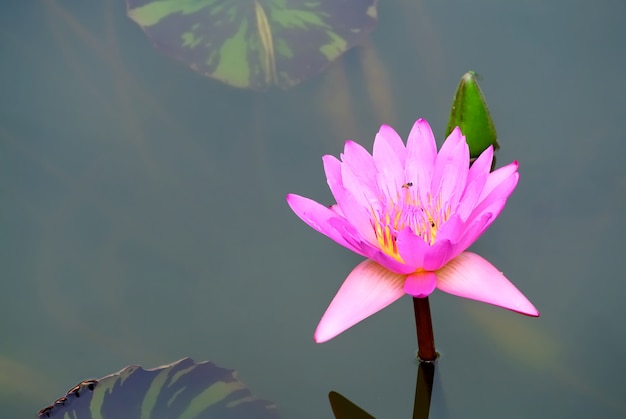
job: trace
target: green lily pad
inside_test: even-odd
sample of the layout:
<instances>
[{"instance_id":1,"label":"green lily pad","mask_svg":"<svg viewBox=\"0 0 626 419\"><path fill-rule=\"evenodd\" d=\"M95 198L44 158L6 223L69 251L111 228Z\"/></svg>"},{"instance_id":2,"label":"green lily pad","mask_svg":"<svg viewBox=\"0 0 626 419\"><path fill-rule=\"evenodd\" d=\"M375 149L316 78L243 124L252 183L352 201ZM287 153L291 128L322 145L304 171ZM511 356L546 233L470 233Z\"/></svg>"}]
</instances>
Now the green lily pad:
<instances>
[{"instance_id":1,"label":"green lily pad","mask_svg":"<svg viewBox=\"0 0 626 419\"><path fill-rule=\"evenodd\" d=\"M174 363L156 368L147 370L137 366L129 366L114 374L109 375L97 380L86 380L69 390L67 394L39 412L38 418L71 418L75 419L100 418L213 418L260 418L275 419L279 418L275 404L255 397L236 377L236 371L222 368L210 362L196 363L188 357Z\"/></svg>"},{"instance_id":2,"label":"green lily pad","mask_svg":"<svg viewBox=\"0 0 626 419\"><path fill-rule=\"evenodd\" d=\"M186 63L197 72L237 87L261 90L271 86L289 88L317 74L348 49L362 41L375 26L377 19L376 0L134 0L126 0L129 17L140 25L158 49Z\"/></svg>"},{"instance_id":3,"label":"green lily pad","mask_svg":"<svg viewBox=\"0 0 626 419\"><path fill-rule=\"evenodd\" d=\"M334 391L329 392L329 400L335 419L375 419L374 417L358 406L341 394Z\"/></svg>"}]
</instances>

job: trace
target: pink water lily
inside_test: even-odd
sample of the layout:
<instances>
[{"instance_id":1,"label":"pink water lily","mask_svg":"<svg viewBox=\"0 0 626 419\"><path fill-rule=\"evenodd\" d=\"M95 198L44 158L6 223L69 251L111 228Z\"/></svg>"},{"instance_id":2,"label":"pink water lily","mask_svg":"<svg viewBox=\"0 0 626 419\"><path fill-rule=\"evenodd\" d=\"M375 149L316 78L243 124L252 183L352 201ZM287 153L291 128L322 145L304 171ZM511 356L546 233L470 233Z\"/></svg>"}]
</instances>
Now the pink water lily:
<instances>
[{"instance_id":1,"label":"pink water lily","mask_svg":"<svg viewBox=\"0 0 626 419\"><path fill-rule=\"evenodd\" d=\"M323 161L328 184L337 203L329 208L305 197L289 194L286 200L294 212L311 227L345 247L367 258L349 274L319 323L314 336L317 343L326 341L397 300L406 293L414 297L427 297L436 288L451 294L488 303L531 316L540 315L532 303L493 265L478 255L466 251L498 216L519 180L518 163L514 162L492 172L493 148L489 148L469 167L469 149L464 137L458 127L449 135L438 154L433 132L427 122L421 119L414 124L405 146L399 135L390 126L382 126L375 139L372 154L353 141L347 141L340 160L326 154Z\"/></svg>"}]
</instances>

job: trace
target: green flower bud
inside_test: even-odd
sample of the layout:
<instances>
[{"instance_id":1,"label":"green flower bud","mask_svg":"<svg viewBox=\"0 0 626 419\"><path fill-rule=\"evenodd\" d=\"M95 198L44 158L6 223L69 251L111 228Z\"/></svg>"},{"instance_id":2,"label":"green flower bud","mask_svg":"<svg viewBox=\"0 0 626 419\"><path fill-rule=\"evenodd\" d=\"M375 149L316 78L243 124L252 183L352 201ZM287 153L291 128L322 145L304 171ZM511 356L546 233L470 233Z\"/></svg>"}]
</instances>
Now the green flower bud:
<instances>
[{"instance_id":1,"label":"green flower bud","mask_svg":"<svg viewBox=\"0 0 626 419\"><path fill-rule=\"evenodd\" d=\"M459 127L466 138L470 151L470 155L472 159L476 158L486 149L492 145L496 151L499 147L496 130L484 97L478 85L477 79L478 77L474 71L468 71L461 79L455 94L446 131L446 137L450 134L455 127Z\"/></svg>"}]
</instances>

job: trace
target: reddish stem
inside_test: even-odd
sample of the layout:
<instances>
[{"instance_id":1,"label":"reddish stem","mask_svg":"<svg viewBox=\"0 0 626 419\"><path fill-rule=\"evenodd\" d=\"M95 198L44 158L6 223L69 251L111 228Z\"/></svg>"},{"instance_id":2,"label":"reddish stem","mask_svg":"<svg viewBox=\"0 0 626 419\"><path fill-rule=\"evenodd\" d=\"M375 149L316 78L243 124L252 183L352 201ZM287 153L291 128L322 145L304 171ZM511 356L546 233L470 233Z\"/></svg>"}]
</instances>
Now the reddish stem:
<instances>
[{"instance_id":1,"label":"reddish stem","mask_svg":"<svg viewBox=\"0 0 626 419\"><path fill-rule=\"evenodd\" d=\"M415 316L418 345L418 357L420 361L427 362L433 362L437 357L434 341L434 337L428 297L422 298L413 297L414 312Z\"/></svg>"}]
</instances>

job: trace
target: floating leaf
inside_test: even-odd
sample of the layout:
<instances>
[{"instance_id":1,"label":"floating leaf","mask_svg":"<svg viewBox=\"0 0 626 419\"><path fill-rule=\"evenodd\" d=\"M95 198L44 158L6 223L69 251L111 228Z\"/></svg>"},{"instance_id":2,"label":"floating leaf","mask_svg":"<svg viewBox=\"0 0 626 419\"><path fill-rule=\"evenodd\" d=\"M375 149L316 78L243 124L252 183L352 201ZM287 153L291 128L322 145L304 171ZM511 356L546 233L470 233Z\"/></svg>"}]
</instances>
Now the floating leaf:
<instances>
[{"instance_id":1,"label":"floating leaf","mask_svg":"<svg viewBox=\"0 0 626 419\"><path fill-rule=\"evenodd\" d=\"M329 394L329 399L335 419L374 419L374 417L342 395L332 390Z\"/></svg>"},{"instance_id":2,"label":"floating leaf","mask_svg":"<svg viewBox=\"0 0 626 419\"><path fill-rule=\"evenodd\" d=\"M264 89L270 86L288 88L318 73L332 61L360 41L374 28L377 18L376 0L132 0L126 0L129 17L139 24L160 50L186 63L197 72L240 88Z\"/></svg>"},{"instance_id":3,"label":"floating leaf","mask_svg":"<svg viewBox=\"0 0 626 419\"><path fill-rule=\"evenodd\" d=\"M450 113L448 124L446 131L446 138L457 125L466 137L470 151L471 158L476 158L486 149L492 145L496 151L499 147L496 130L484 97L477 81L477 75L474 71L470 71L463 75L456 91Z\"/></svg>"},{"instance_id":4,"label":"floating leaf","mask_svg":"<svg viewBox=\"0 0 626 419\"><path fill-rule=\"evenodd\" d=\"M109 375L98 380L86 380L69 390L67 394L39 412L38 418L61 418L70 417L74 419L101 418L236 418L280 418L273 403L255 397L236 377L234 370L224 369L210 362L195 363L191 358L185 358L174 363L156 368L147 370L137 366L129 366L114 374Z\"/></svg>"}]
</instances>

